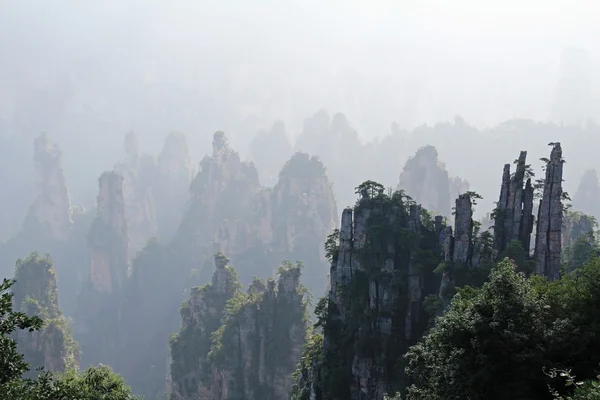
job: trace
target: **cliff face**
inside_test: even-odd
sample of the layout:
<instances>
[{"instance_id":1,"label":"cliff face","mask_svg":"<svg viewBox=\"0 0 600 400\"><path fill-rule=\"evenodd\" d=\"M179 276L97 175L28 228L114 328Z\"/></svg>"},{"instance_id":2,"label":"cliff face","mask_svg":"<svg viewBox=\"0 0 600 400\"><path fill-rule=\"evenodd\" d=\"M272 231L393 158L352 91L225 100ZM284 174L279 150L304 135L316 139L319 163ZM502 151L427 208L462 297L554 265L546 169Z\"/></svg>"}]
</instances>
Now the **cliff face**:
<instances>
[{"instance_id":1,"label":"cliff face","mask_svg":"<svg viewBox=\"0 0 600 400\"><path fill-rule=\"evenodd\" d=\"M205 254L212 251L220 251L230 255L234 263L239 269L242 282L249 282L252 276L262 276L271 274L282 259L305 260L308 268L315 268L307 276L306 284L313 290L323 293L326 268L322 246L327 234L335 225L336 208L331 186L324 166L319 160L302 153L297 153L285 165L273 190L259 186L257 171L253 164L240 161L238 153L229 148L223 132L217 132L213 138L213 154L203 160L191 186L191 203L174 242L182 256L182 261L189 269L198 267Z\"/></svg>"},{"instance_id":2,"label":"cliff face","mask_svg":"<svg viewBox=\"0 0 600 400\"><path fill-rule=\"evenodd\" d=\"M93 223L88 238L88 242L90 262L90 281L96 291L109 293L121 289L127 272L128 254L128 228L125 213L125 203L123 191L123 178L115 172L105 172L99 179L99 193L97 203L97 216Z\"/></svg>"},{"instance_id":3,"label":"cliff face","mask_svg":"<svg viewBox=\"0 0 600 400\"><path fill-rule=\"evenodd\" d=\"M164 147L158 158L158 183L153 192L153 196L156 207L156 219L158 226L159 236L164 240L169 241L175 233L180 223L189 198L189 190L192 174L192 168L188 152L186 137L180 133L174 132L169 134L165 140Z\"/></svg>"},{"instance_id":4,"label":"cliff face","mask_svg":"<svg viewBox=\"0 0 600 400\"><path fill-rule=\"evenodd\" d=\"M400 176L398 188L405 191L410 194L414 201L422 205L427 209L442 215L450 215L451 211L451 203L458 194L466 192L468 189L469 183L459 178L450 178L443 163L439 160L437 150L432 146L426 146L419 149L414 156L408 159Z\"/></svg>"},{"instance_id":5,"label":"cliff face","mask_svg":"<svg viewBox=\"0 0 600 400\"><path fill-rule=\"evenodd\" d=\"M355 207L343 210L340 232L333 242L329 242L328 253L332 260L330 292L325 304L317 306L318 322L323 331L323 362L299 373L305 376L319 376L323 379L318 383L308 380L295 387L294 398L303 399L325 398L330 399L380 399L404 381L402 356L407 348L417 340L427 325L427 318L421 306L424 298L437 292L440 282L433 272L439 263L441 251L438 227L421 207L409 201L403 192L384 194L383 186L369 180L357 188L362 197Z\"/></svg>"},{"instance_id":6,"label":"cliff face","mask_svg":"<svg viewBox=\"0 0 600 400\"><path fill-rule=\"evenodd\" d=\"M550 279L555 279L559 277L561 262L561 234L563 214L563 206L562 201L563 197L562 182L563 162L562 151L560 143L553 143L553 148L545 168L546 175L544 180L542 198L539 205L536 234L535 259L536 259L536 273L547 277Z\"/></svg>"},{"instance_id":7,"label":"cliff face","mask_svg":"<svg viewBox=\"0 0 600 400\"><path fill-rule=\"evenodd\" d=\"M38 194L30 209L25 221L24 230L41 230L51 239L59 241L66 241L69 237L73 222L71 218L71 206L67 188L62 169L61 160L62 155L59 149L50 140L46 133L34 139L34 153L36 185Z\"/></svg>"},{"instance_id":8,"label":"cliff face","mask_svg":"<svg viewBox=\"0 0 600 400\"><path fill-rule=\"evenodd\" d=\"M600 187L596 170L590 169L584 172L577 190L573 199L573 206L577 209L596 218L600 218L600 203L598 200L600 197Z\"/></svg>"},{"instance_id":9,"label":"cliff face","mask_svg":"<svg viewBox=\"0 0 600 400\"><path fill-rule=\"evenodd\" d=\"M292 154L292 147L285 131L285 126L283 122L277 120L268 131L259 131L250 143L250 153L251 159L255 162L259 172L261 183L268 186L274 185L276 183L279 170L286 160Z\"/></svg>"},{"instance_id":10,"label":"cliff face","mask_svg":"<svg viewBox=\"0 0 600 400\"><path fill-rule=\"evenodd\" d=\"M149 239L156 236L158 232L156 223L154 199L152 192L152 185L157 175L155 160L151 156L139 153L139 147L135 133L129 132L125 139L126 160L116 165L114 171L123 178L123 196L128 227L128 257L134 257L136 253L144 247Z\"/></svg>"},{"instance_id":11,"label":"cliff face","mask_svg":"<svg viewBox=\"0 0 600 400\"><path fill-rule=\"evenodd\" d=\"M82 364L86 366L101 363L118 366L120 357L125 357L122 342L122 311L123 289L128 273L128 235L123 188L123 178L115 172L104 172L99 179L99 194L97 200L97 215L88 234L89 272L80 289L77 308L77 336L82 348Z\"/></svg>"},{"instance_id":12,"label":"cliff face","mask_svg":"<svg viewBox=\"0 0 600 400\"><path fill-rule=\"evenodd\" d=\"M561 248L566 248L575 242L578 238L583 237L587 239L592 245L594 242L595 230L597 229L598 223L594 217L583 213L579 211L567 211L563 217L563 225L561 241Z\"/></svg>"},{"instance_id":13,"label":"cliff face","mask_svg":"<svg viewBox=\"0 0 600 400\"><path fill-rule=\"evenodd\" d=\"M61 152L45 133L34 140L34 155L37 196L31 205L19 233L0 245L0 273L9 276L13 274L11 267L15 260L34 249L41 254L52 254L57 266L57 277L65 312L71 316L74 310L81 277L82 269L86 262L85 245L85 238L90 222L85 213L80 207L71 207L69 196L61 165Z\"/></svg>"},{"instance_id":14,"label":"cliff face","mask_svg":"<svg viewBox=\"0 0 600 400\"><path fill-rule=\"evenodd\" d=\"M512 175L510 171L510 164L504 165L500 195L494 215L494 245L498 255L502 254L512 240L519 240L527 253L529 255L531 236L534 222L533 211L534 189L531 182L532 175L530 166L526 164L527 151L521 151L519 158L515 160L516 170ZM525 179L527 181L523 187Z\"/></svg>"},{"instance_id":15,"label":"cliff face","mask_svg":"<svg viewBox=\"0 0 600 400\"><path fill-rule=\"evenodd\" d=\"M279 272L279 283L255 280L250 286L247 295L239 292L239 284L234 271L226 265L228 260L219 253L215 258L216 269L212 283L193 290L189 299L181 308L182 324L180 332L171 338L171 398L175 400L224 400L234 398L257 399L287 399L295 365L301 354L306 332L304 293L300 284L300 267L289 265L282 267Z\"/></svg>"},{"instance_id":16,"label":"cliff face","mask_svg":"<svg viewBox=\"0 0 600 400\"><path fill-rule=\"evenodd\" d=\"M68 323L59 306L55 272L51 259L47 257L42 258L33 252L26 260L17 260L15 276L16 283L13 287L13 298L14 308L30 315L40 316L44 322L43 328L37 332L18 331L17 340L19 351L25 355L25 359L32 368L43 367L47 370L55 372L62 372L69 368L77 368L79 361L79 351L77 342L73 340Z\"/></svg>"},{"instance_id":17,"label":"cliff face","mask_svg":"<svg viewBox=\"0 0 600 400\"><path fill-rule=\"evenodd\" d=\"M273 240L271 246L276 251L276 259L303 260L306 266L304 283L312 293L324 293L327 268L327 262L322 244L330 232L336 227L337 211L331 183L328 178L326 168L316 157L303 153L296 153L284 166L279 175L279 181L273 189L271 199L271 227Z\"/></svg>"},{"instance_id":18,"label":"cliff face","mask_svg":"<svg viewBox=\"0 0 600 400\"><path fill-rule=\"evenodd\" d=\"M235 271L226 264L230 261L219 252L215 257L215 271L212 279L212 283L192 289L189 300L183 304L180 311L182 323L180 332L172 337L170 341L170 352L171 356L170 375L171 399L176 400L185 400L206 399L202 396L209 390L206 386L210 380L214 369L207 362L207 357L212 344L211 335L219 329L227 301L232 298L239 289L239 283Z\"/></svg>"},{"instance_id":19,"label":"cliff face","mask_svg":"<svg viewBox=\"0 0 600 400\"><path fill-rule=\"evenodd\" d=\"M253 201L260 192L257 171L253 164L241 161L238 153L230 148L223 132L216 132L213 137L213 154L204 158L200 164L200 168L190 186L191 197L190 204L177 233L174 243L182 254L182 262L187 269L196 268L201 265L205 254L215 251L227 252L232 254L261 243L270 242L270 231L261 229L264 224L248 224L248 216L253 214Z\"/></svg>"},{"instance_id":20,"label":"cliff face","mask_svg":"<svg viewBox=\"0 0 600 400\"><path fill-rule=\"evenodd\" d=\"M301 355L306 336L306 313L304 301L304 291L300 283L300 266L288 264L279 270L279 279L277 283L271 279L265 284L259 281L252 284L247 295L241 295L231 300L222 325L215 335L209 358L215 369L210 382L210 394L206 399L223 400L235 398L242 398L250 400L280 400L288 399L294 370Z\"/></svg>"}]
</instances>

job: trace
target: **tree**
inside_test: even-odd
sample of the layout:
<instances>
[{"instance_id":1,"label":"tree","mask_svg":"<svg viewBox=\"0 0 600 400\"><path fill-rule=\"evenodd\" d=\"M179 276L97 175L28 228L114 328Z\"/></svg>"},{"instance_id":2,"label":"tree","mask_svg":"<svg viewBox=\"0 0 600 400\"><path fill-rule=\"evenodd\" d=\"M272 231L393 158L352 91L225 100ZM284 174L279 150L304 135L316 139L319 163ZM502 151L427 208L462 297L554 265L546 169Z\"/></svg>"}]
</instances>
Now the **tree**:
<instances>
[{"instance_id":1,"label":"tree","mask_svg":"<svg viewBox=\"0 0 600 400\"><path fill-rule=\"evenodd\" d=\"M2 392L2 386L13 380L21 377L21 375L29 370L29 366L24 360L24 356L17 351L17 343L12 337L13 333L18 330L28 330L32 332L41 328L42 324L42 320L38 317L30 317L23 313L19 312L13 311L12 301L13 295L9 290L15 281L11 280L3 279L0 289L0 392Z\"/></svg>"},{"instance_id":2,"label":"tree","mask_svg":"<svg viewBox=\"0 0 600 400\"><path fill-rule=\"evenodd\" d=\"M36 380L21 377L29 370L29 365L24 361L24 357L17 349L17 344L11 335L19 330L28 330L32 332L41 328L43 321L37 316L30 316L13 310L12 298L14 294L9 291L15 281L4 279L0 287L0 392L3 400L132 400L136 399L122 378L105 366L91 367L82 373L72 370L59 374L43 371Z\"/></svg>"},{"instance_id":3,"label":"tree","mask_svg":"<svg viewBox=\"0 0 600 400\"><path fill-rule=\"evenodd\" d=\"M517 272L515 264L506 258L490 272L490 280L479 289L468 287L459 290L452 300L449 310L437 320L437 325L423 338L422 342L412 347L407 354L408 363L407 372L416 382L408 391L408 400L453 399L514 399L539 398L540 393L547 394L547 377L543 375L541 368L545 365L542 349L548 312L543 297L538 294L524 274Z\"/></svg>"}]
</instances>

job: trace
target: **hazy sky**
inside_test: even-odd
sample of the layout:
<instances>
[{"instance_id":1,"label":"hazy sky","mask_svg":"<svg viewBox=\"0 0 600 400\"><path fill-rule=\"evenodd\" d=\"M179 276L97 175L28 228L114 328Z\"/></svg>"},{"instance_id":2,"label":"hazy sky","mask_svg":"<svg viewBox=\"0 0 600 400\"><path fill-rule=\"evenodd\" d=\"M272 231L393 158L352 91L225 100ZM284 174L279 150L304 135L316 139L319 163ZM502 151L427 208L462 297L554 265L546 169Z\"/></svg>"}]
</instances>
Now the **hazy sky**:
<instances>
[{"instance_id":1,"label":"hazy sky","mask_svg":"<svg viewBox=\"0 0 600 400\"><path fill-rule=\"evenodd\" d=\"M205 107L210 98L212 107L225 113L215 120L240 120L253 115L264 122L280 117L296 124L320 107L345 112L355 125L386 130L393 119L409 125L449 118L458 113L479 126L515 116L547 118L549 97L554 92L559 56L564 46L585 47L595 61L599 45L594 39L600 36L600 6L594 1L479 1L475 0L433 1L289 1L205 0L155 1L141 0L97 1L53 1L1 0L0 5L0 44L3 56L2 85L35 85L63 76L75 86L72 95L76 104L86 103L126 124L137 125L139 118L123 110L124 105L135 108L154 101L146 91L138 92L143 85L162 85L189 98L186 105L192 112ZM3 109L11 106L11 99L2 98ZM387 132L359 132L366 137Z\"/></svg>"}]
</instances>

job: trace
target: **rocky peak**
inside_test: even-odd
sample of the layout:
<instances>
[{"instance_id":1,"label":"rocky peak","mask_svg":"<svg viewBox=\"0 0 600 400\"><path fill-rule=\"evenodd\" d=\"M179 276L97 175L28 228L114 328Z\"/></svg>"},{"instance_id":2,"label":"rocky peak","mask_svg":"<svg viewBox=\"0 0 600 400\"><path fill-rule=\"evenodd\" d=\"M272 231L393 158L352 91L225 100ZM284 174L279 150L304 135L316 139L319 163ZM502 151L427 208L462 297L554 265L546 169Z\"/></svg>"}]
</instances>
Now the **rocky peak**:
<instances>
[{"instance_id":1,"label":"rocky peak","mask_svg":"<svg viewBox=\"0 0 600 400\"><path fill-rule=\"evenodd\" d=\"M128 248L128 255L131 259L145 246L149 239L157 235L157 229L154 200L152 190L157 181L156 164L154 157L146 154L140 154L136 135L130 131L125 137L125 147L126 159L115 166L114 170L123 178L123 195L129 234Z\"/></svg>"},{"instance_id":2,"label":"rocky peak","mask_svg":"<svg viewBox=\"0 0 600 400\"><path fill-rule=\"evenodd\" d=\"M468 182L457 178L451 178L445 168L445 165L439 160L437 149L433 146L424 146L417 151L414 156L410 157L407 161L400 176L398 188L410 194L413 199L427 209L442 215L449 215L451 211L451 202L458 193L463 193L462 187L468 187Z\"/></svg>"},{"instance_id":3,"label":"rocky peak","mask_svg":"<svg viewBox=\"0 0 600 400\"><path fill-rule=\"evenodd\" d=\"M454 245L453 261L459 261L466 265L470 259L471 251L473 228L472 214L473 216L471 197L467 194L462 194L456 199L455 214Z\"/></svg>"},{"instance_id":4,"label":"rocky peak","mask_svg":"<svg viewBox=\"0 0 600 400\"><path fill-rule=\"evenodd\" d=\"M224 314L227 301L234 296L239 289L239 284L236 273L232 268L227 266L229 260L223 254L217 253L214 258L215 266L212 283L192 289L189 300L183 304L180 311L182 323L180 332L170 339L171 364L170 369L171 395L174 400L183 400L201 398L202 394L206 392L206 382L211 376L211 365L206 361L212 344L212 335L219 327Z\"/></svg>"},{"instance_id":5,"label":"rocky peak","mask_svg":"<svg viewBox=\"0 0 600 400\"><path fill-rule=\"evenodd\" d=\"M110 292L120 289L127 273L128 229L125 214L125 203L123 193L123 178L115 172L104 172L99 179L99 193L97 203L97 216L93 223L88 238L88 245L90 252L90 277L95 290L99 292Z\"/></svg>"},{"instance_id":6,"label":"rocky peak","mask_svg":"<svg viewBox=\"0 0 600 400\"><path fill-rule=\"evenodd\" d=\"M135 161L140 153L140 149L139 142L137 136L133 131L129 131L126 135L125 140L125 152L128 160Z\"/></svg>"},{"instance_id":7,"label":"rocky peak","mask_svg":"<svg viewBox=\"0 0 600 400\"><path fill-rule=\"evenodd\" d=\"M33 253L24 260L17 260L15 278L16 283L13 287L13 298L14 308L30 315L40 316L44 321L44 327L39 331L32 332L22 331L17 332L17 342L20 350L25 356L25 360L34 368L43 367L48 371L57 372L62 372L69 368L78 367L79 359L79 352L77 343L73 340L67 320L63 315L59 305L55 270L49 256L41 257L37 253Z\"/></svg>"},{"instance_id":8,"label":"rocky peak","mask_svg":"<svg viewBox=\"0 0 600 400\"><path fill-rule=\"evenodd\" d=\"M62 169L61 161L62 153L50 139L45 132L34 140L34 153L37 197L31 206L25 222L25 230L45 230L52 239L63 241L68 239L72 227L71 208L70 200Z\"/></svg>"},{"instance_id":9,"label":"rocky peak","mask_svg":"<svg viewBox=\"0 0 600 400\"><path fill-rule=\"evenodd\" d=\"M560 143L551 143L552 149L550 156L546 163L545 170L545 178L543 184L542 198L539 203L536 236L535 256L536 262L536 273L547 277L552 280L559 277L561 265L561 254L563 207L562 201L563 197L562 182L563 166L562 149Z\"/></svg>"},{"instance_id":10,"label":"rocky peak","mask_svg":"<svg viewBox=\"0 0 600 400\"><path fill-rule=\"evenodd\" d=\"M595 169L587 169L584 173L573 199L573 207L585 213L600 219L600 202L597 200L600 199L600 187L597 173Z\"/></svg>"},{"instance_id":11,"label":"rocky peak","mask_svg":"<svg viewBox=\"0 0 600 400\"><path fill-rule=\"evenodd\" d=\"M534 221L533 214L533 209L534 189L531 183L531 176L534 176L530 171L531 167L526 163L527 151L521 151L518 159L515 160L516 168L515 173L511 175L510 164L504 164L499 201L494 212L494 247L497 255L501 255L510 242L514 240L519 240L528 255L529 253L530 244Z\"/></svg>"}]
</instances>

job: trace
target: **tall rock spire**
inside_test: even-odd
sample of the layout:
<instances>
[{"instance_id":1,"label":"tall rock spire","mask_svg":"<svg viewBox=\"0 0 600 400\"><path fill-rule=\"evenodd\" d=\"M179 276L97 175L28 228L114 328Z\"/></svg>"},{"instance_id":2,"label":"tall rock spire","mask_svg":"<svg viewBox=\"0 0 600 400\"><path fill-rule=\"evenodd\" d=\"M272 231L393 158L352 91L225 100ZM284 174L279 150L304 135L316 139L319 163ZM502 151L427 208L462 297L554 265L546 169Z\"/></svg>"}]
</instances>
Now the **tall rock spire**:
<instances>
[{"instance_id":1,"label":"tall rock spire","mask_svg":"<svg viewBox=\"0 0 600 400\"><path fill-rule=\"evenodd\" d=\"M542 198L539 206L536 236L535 256L536 262L536 272L553 280L558 278L560 273L561 237L563 210L562 199L563 195L562 184L563 165L562 150L560 143L552 143L553 147L550 158L547 162Z\"/></svg>"},{"instance_id":2,"label":"tall rock spire","mask_svg":"<svg viewBox=\"0 0 600 400\"><path fill-rule=\"evenodd\" d=\"M115 172L104 172L99 179L99 192L97 204L97 216L93 223L88 239L90 255L90 276L94 289L99 292L112 292L121 288L127 269L128 232L125 214L125 203L123 193L123 178Z\"/></svg>"},{"instance_id":3,"label":"tall rock spire","mask_svg":"<svg viewBox=\"0 0 600 400\"><path fill-rule=\"evenodd\" d=\"M43 230L47 232L52 239L63 241L68 238L72 224L70 200L61 165L62 153L55 144L51 142L47 134L45 132L34 140L35 154L34 152L36 183L38 194L36 199L30 208L29 213L25 221L26 229Z\"/></svg>"},{"instance_id":4,"label":"tall rock spire","mask_svg":"<svg viewBox=\"0 0 600 400\"><path fill-rule=\"evenodd\" d=\"M515 161L516 167L515 173L511 175L510 168L510 164L504 164L502 181L499 200L496 207L494 221L494 248L498 256L501 254L512 240L519 240L527 253L529 253L531 233L533 226L533 188L529 177L527 173L529 167L526 163L527 151L521 151L518 159ZM525 187L522 185L527 177Z\"/></svg>"}]
</instances>

